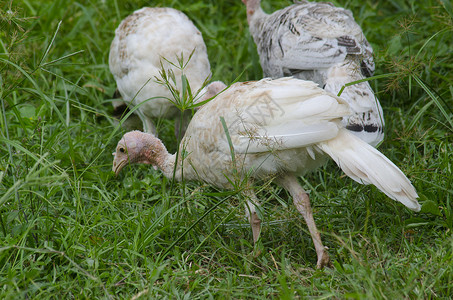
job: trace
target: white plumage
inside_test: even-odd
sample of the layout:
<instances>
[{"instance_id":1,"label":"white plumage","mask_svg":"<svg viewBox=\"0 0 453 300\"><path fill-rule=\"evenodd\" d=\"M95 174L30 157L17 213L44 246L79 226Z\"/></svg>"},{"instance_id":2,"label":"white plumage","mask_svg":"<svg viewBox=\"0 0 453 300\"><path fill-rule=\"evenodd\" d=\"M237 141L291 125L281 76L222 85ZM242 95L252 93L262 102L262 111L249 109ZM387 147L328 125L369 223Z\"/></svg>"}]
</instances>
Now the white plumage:
<instances>
[{"instance_id":1,"label":"white plumage","mask_svg":"<svg viewBox=\"0 0 453 300\"><path fill-rule=\"evenodd\" d=\"M210 76L210 67L206 47L200 32L185 14L172 8L153 8L145 7L135 12L123 20L115 32L115 37L111 43L109 59L109 67L117 83L117 87L124 101L136 105L146 101L137 111L144 125L144 129L148 132L155 132L152 119L163 117L171 118L176 115L177 109L169 100L174 98L166 86L156 82L156 78L160 78L161 64L167 70L171 69L175 76L177 89L182 89L181 79L182 71L186 75L193 92L198 91ZM171 64L179 65L178 58L183 58L185 64L192 53L192 56L183 71Z\"/></svg>"},{"instance_id":2,"label":"white plumage","mask_svg":"<svg viewBox=\"0 0 453 300\"><path fill-rule=\"evenodd\" d=\"M345 84L363 79L374 74L373 50L350 11L342 8L335 7L331 3L299 1L295 4L268 15L260 8L260 0L243 0L247 7L247 15L250 31L255 41L260 58L260 62L265 76L276 78L286 76L292 76L302 79L314 81L331 93L337 94ZM343 119L345 126L356 135L371 145L376 146L384 137L383 129L384 123L382 109L368 82L363 82L345 88L341 95L350 105L353 113Z\"/></svg>"},{"instance_id":3,"label":"white plumage","mask_svg":"<svg viewBox=\"0 0 453 300\"><path fill-rule=\"evenodd\" d=\"M282 78L274 80L266 79L255 82L236 83L201 108L192 119L180 146L186 155L177 161L175 155L170 155L160 140L151 134L147 134L137 131L126 133L118 143L113 164L113 171L117 174L129 163L146 163L160 168L166 177L171 178L176 164L175 179L200 180L221 188L232 188L231 182L247 179L245 192L250 198L247 209L255 241L259 238L260 222L254 207L259 204L251 188L253 180L273 178L291 194L297 208L305 218L317 251L318 259L317 266L321 267L328 263L329 258L313 219L308 196L298 183L297 176L303 175L324 163L330 155L347 175L360 183L373 184L391 198L416 211L420 210L415 189L403 173L381 153L346 130L340 119L351 114L350 106L342 99L319 88L312 82L291 78ZM230 145L234 151L233 157ZM222 118L227 129L223 125Z\"/></svg>"}]
</instances>

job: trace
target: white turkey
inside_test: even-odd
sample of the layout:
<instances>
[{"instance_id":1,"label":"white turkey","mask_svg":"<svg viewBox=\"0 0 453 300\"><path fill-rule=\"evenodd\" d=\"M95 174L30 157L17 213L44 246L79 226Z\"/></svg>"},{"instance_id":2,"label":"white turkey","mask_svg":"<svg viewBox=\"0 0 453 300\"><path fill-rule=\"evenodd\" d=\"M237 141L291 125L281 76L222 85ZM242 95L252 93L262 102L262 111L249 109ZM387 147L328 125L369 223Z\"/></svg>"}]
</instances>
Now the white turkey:
<instances>
[{"instance_id":1,"label":"white turkey","mask_svg":"<svg viewBox=\"0 0 453 300\"><path fill-rule=\"evenodd\" d=\"M193 117L180 144L186 155L176 161L176 156L168 153L162 142L153 135L136 131L126 133L119 142L114 154L113 171L117 174L129 163L144 163L160 169L167 178L172 178L175 169L175 179L196 180L205 182L220 188L232 188L232 182L245 182L245 191L248 196L247 211L252 228L254 242L258 239L260 231L260 221L254 206L259 204L252 187L254 181L272 178L290 193L298 210L303 216L307 224L317 252L317 267L321 268L329 262L329 256L322 242L314 221L308 196L299 183L297 178L318 167L331 157L348 176L362 184L373 184L390 198L398 201L414 211L420 210L416 191L408 179L393 163L377 150L346 130L340 119L351 114L350 106L342 99L318 87L315 83L293 78L281 78L276 80L266 79L254 82L235 83L201 108Z\"/></svg>"},{"instance_id":2,"label":"white turkey","mask_svg":"<svg viewBox=\"0 0 453 300\"><path fill-rule=\"evenodd\" d=\"M157 82L161 77L160 72L163 66L167 73L170 68L176 80L176 86L180 94L182 87L181 77L182 73L186 76L193 93L199 90L210 76L210 67L206 47L200 32L184 13L172 8L146 7L136 11L123 20L115 32L115 37L111 44L109 58L109 67L116 81L118 89L124 101L134 106L144 102L136 111L143 123L144 131L156 133L155 127L152 120L161 117L171 118L177 116L178 110L168 99L175 100L168 87ZM182 59L186 65L182 72L179 66L178 59Z\"/></svg>"},{"instance_id":3,"label":"white turkey","mask_svg":"<svg viewBox=\"0 0 453 300\"><path fill-rule=\"evenodd\" d=\"M292 76L302 79L314 81L331 93L338 94L344 85L373 75L375 67L372 48L366 39L359 25L355 22L351 11L337 7L330 3L301 1L271 14L265 14L260 5L261 0L241 0L246 4L249 27L250 32L257 46L261 65L265 76L275 78L286 76ZM384 122L382 109L368 82L363 82L345 88L341 95L350 105L354 114L343 118L346 128L368 143L374 146L381 142L384 136L383 130Z\"/></svg>"}]
</instances>

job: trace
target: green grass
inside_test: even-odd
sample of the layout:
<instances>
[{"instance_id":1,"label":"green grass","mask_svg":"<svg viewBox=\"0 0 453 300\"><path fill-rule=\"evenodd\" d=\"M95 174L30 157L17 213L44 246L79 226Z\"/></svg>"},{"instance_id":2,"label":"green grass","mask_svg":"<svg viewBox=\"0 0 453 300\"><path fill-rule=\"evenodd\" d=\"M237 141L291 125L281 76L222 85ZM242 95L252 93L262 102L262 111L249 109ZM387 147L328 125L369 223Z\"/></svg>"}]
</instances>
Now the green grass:
<instances>
[{"instance_id":1,"label":"green grass","mask_svg":"<svg viewBox=\"0 0 453 300\"><path fill-rule=\"evenodd\" d=\"M414 213L387 198L374 187L359 185L346 177L331 163L301 180L305 189L310 190L316 221L333 261L333 267L317 271L314 247L302 218L293 206L286 192L273 185L260 185L258 195L263 204L263 229L260 244L254 247L240 196L228 191L220 191L199 183L172 184L159 173L146 166L127 167L117 179L111 171L112 152L123 132L110 117L115 83L108 69L109 46L118 23L134 10L150 3L146 1L18 1L0 3L0 299L49 298L67 299L76 298L169 298L187 299L208 298L279 298L426 299L451 298L453 294L453 196L453 76L453 9L449 0L348 1L336 4L350 8L376 51L377 74L395 74L371 82L382 104L386 119L386 139L379 149L406 173L418 191L423 208L421 213ZM258 79L262 74L241 1L174 1L152 2L157 6L172 6L185 12L201 30L207 44L214 79L230 83L240 75L240 81ZM161 130L164 141L174 150L173 122L163 120ZM284 7L291 2L263 0L264 10L271 11Z\"/></svg>"}]
</instances>

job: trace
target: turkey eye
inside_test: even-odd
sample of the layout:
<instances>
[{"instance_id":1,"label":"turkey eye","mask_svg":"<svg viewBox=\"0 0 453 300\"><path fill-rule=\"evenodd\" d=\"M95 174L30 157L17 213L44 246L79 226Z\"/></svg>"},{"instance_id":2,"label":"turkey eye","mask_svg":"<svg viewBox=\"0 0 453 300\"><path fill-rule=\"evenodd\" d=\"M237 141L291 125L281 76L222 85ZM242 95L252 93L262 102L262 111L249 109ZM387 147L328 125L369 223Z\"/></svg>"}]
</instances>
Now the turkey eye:
<instances>
[{"instance_id":1,"label":"turkey eye","mask_svg":"<svg viewBox=\"0 0 453 300\"><path fill-rule=\"evenodd\" d=\"M122 153L126 152L124 151L126 150L122 147L118 150Z\"/></svg>"}]
</instances>

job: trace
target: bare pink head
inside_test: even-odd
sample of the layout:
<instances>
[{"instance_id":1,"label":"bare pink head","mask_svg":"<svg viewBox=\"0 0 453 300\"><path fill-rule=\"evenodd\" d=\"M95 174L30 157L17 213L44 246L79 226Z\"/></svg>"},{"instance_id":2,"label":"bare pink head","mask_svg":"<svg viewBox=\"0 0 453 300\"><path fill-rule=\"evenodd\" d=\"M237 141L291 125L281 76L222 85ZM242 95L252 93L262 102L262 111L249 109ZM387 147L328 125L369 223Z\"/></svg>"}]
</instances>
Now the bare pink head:
<instances>
[{"instance_id":1,"label":"bare pink head","mask_svg":"<svg viewBox=\"0 0 453 300\"><path fill-rule=\"evenodd\" d=\"M159 155L162 151L166 152L166 148L158 138L151 134L138 131L132 131L125 134L118 143L116 148L116 152L113 153L114 157L112 170L113 170L117 176L121 170L129 163L137 163L150 164L155 167L159 167Z\"/></svg>"},{"instance_id":2,"label":"bare pink head","mask_svg":"<svg viewBox=\"0 0 453 300\"><path fill-rule=\"evenodd\" d=\"M203 95L203 99L206 100L215 96L228 87L221 81L215 81L207 85L205 95Z\"/></svg>"},{"instance_id":3,"label":"bare pink head","mask_svg":"<svg viewBox=\"0 0 453 300\"><path fill-rule=\"evenodd\" d=\"M261 0L242 0L242 2L246 5L247 9L247 18L249 19L256 11L260 9L260 4Z\"/></svg>"}]
</instances>

